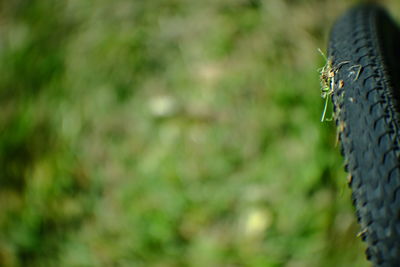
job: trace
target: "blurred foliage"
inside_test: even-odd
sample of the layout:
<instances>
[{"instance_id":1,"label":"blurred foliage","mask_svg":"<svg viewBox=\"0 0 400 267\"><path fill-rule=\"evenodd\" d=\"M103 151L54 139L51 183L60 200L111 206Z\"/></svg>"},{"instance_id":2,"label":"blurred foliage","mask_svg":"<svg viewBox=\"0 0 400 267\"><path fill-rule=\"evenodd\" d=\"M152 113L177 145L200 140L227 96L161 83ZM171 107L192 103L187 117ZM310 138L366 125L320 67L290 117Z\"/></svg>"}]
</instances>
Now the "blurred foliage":
<instances>
[{"instance_id":1,"label":"blurred foliage","mask_svg":"<svg viewBox=\"0 0 400 267\"><path fill-rule=\"evenodd\" d=\"M355 1L333 1L299 0L295 1L229 0L210 1L156 0L146 1L15 0L0 2L0 164L0 266L365 266L363 246L357 237L357 229L340 157L335 145L335 130L332 124L319 122L323 103L319 95L318 68L325 63L317 52L317 47L326 47L327 34L335 18ZM385 1L392 11L400 10L396 1Z\"/></svg>"}]
</instances>

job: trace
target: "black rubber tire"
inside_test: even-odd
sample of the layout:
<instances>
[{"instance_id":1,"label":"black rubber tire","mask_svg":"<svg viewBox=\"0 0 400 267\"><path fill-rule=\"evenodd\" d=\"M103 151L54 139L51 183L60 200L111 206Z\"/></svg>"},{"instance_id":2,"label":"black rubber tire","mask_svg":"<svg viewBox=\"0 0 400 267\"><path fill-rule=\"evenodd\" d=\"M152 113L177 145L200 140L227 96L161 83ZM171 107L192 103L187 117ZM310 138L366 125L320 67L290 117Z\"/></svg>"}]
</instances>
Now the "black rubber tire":
<instances>
[{"instance_id":1,"label":"black rubber tire","mask_svg":"<svg viewBox=\"0 0 400 267\"><path fill-rule=\"evenodd\" d=\"M361 228L360 235L367 245L366 256L376 266L400 266L400 166L399 162L400 150L399 96L400 72L400 31L385 10L375 5L368 4L357 6L351 9L338 19L331 32L328 53L333 62L333 69L337 71L334 76L335 90L332 97L336 122L338 129L342 153L345 159L345 169L349 174L349 184L352 190L352 197L359 223Z\"/></svg>"}]
</instances>

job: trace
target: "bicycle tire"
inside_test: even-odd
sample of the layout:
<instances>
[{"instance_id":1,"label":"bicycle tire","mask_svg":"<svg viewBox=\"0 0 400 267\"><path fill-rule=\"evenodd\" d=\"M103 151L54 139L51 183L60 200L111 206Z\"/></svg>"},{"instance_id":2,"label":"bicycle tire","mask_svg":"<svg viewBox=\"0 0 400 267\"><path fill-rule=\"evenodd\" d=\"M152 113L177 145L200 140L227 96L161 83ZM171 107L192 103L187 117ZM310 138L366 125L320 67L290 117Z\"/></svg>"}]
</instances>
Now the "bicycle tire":
<instances>
[{"instance_id":1,"label":"bicycle tire","mask_svg":"<svg viewBox=\"0 0 400 267\"><path fill-rule=\"evenodd\" d=\"M349 10L337 20L331 31L328 50L328 55L332 62L334 72L334 91L332 95L335 117L342 154L345 160L345 169L349 174L349 185L352 191L352 198L360 228L360 236L367 246L366 253L367 258L376 266L400 266L400 121L398 101L399 97L400 71L400 64L395 60L400 59L400 31L394 21L382 7L374 4L363 4Z\"/></svg>"}]
</instances>

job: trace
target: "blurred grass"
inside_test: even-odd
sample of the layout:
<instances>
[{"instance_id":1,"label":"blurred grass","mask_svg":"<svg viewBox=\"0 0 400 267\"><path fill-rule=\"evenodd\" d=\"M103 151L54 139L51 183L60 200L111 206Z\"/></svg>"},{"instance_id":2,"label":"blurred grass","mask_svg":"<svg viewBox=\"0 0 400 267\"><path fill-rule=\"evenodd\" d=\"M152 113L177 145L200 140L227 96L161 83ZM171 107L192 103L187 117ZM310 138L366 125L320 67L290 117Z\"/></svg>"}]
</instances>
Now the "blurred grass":
<instances>
[{"instance_id":1,"label":"blurred grass","mask_svg":"<svg viewBox=\"0 0 400 267\"><path fill-rule=\"evenodd\" d=\"M227 0L211 1L156 0L148 1L106 0L32 1L0 1L0 102L2 109L0 116L0 266L340 266L366 266L363 246L356 236L358 231L338 150L335 146L335 130L332 124L319 122L323 104L319 94L318 68L325 63L315 49L326 47L327 34L335 18L355 1L288 1ZM385 1L393 14L400 10L399 4L394 1Z\"/></svg>"}]
</instances>

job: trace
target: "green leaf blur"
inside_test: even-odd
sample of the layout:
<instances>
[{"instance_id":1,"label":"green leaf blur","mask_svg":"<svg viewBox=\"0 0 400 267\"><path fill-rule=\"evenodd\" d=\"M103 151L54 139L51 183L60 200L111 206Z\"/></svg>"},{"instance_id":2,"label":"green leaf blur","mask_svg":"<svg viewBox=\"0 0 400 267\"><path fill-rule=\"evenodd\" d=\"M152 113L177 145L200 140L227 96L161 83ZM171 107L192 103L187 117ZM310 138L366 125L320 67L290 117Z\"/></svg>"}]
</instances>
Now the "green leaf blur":
<instances>
[{"instance_id":1,"label":"green leaf blur","mask_svg":"<svg viewBox=\"0 0 400 267\"><path fill-rule=\"evenodd\" d=\"M96 1L14 0L0 2L0 266L322 266L365 266L364 247L359 238L339 149L335 146L336 132L332 123L319 123L323 104L319 91L318 68L325 64L317 49L325 50L329 30L335 18L355 1L279 0L134 0ZM400 11L400 5L393 0L387 2L392 12Z\"/></svg>"}]
</instances>

